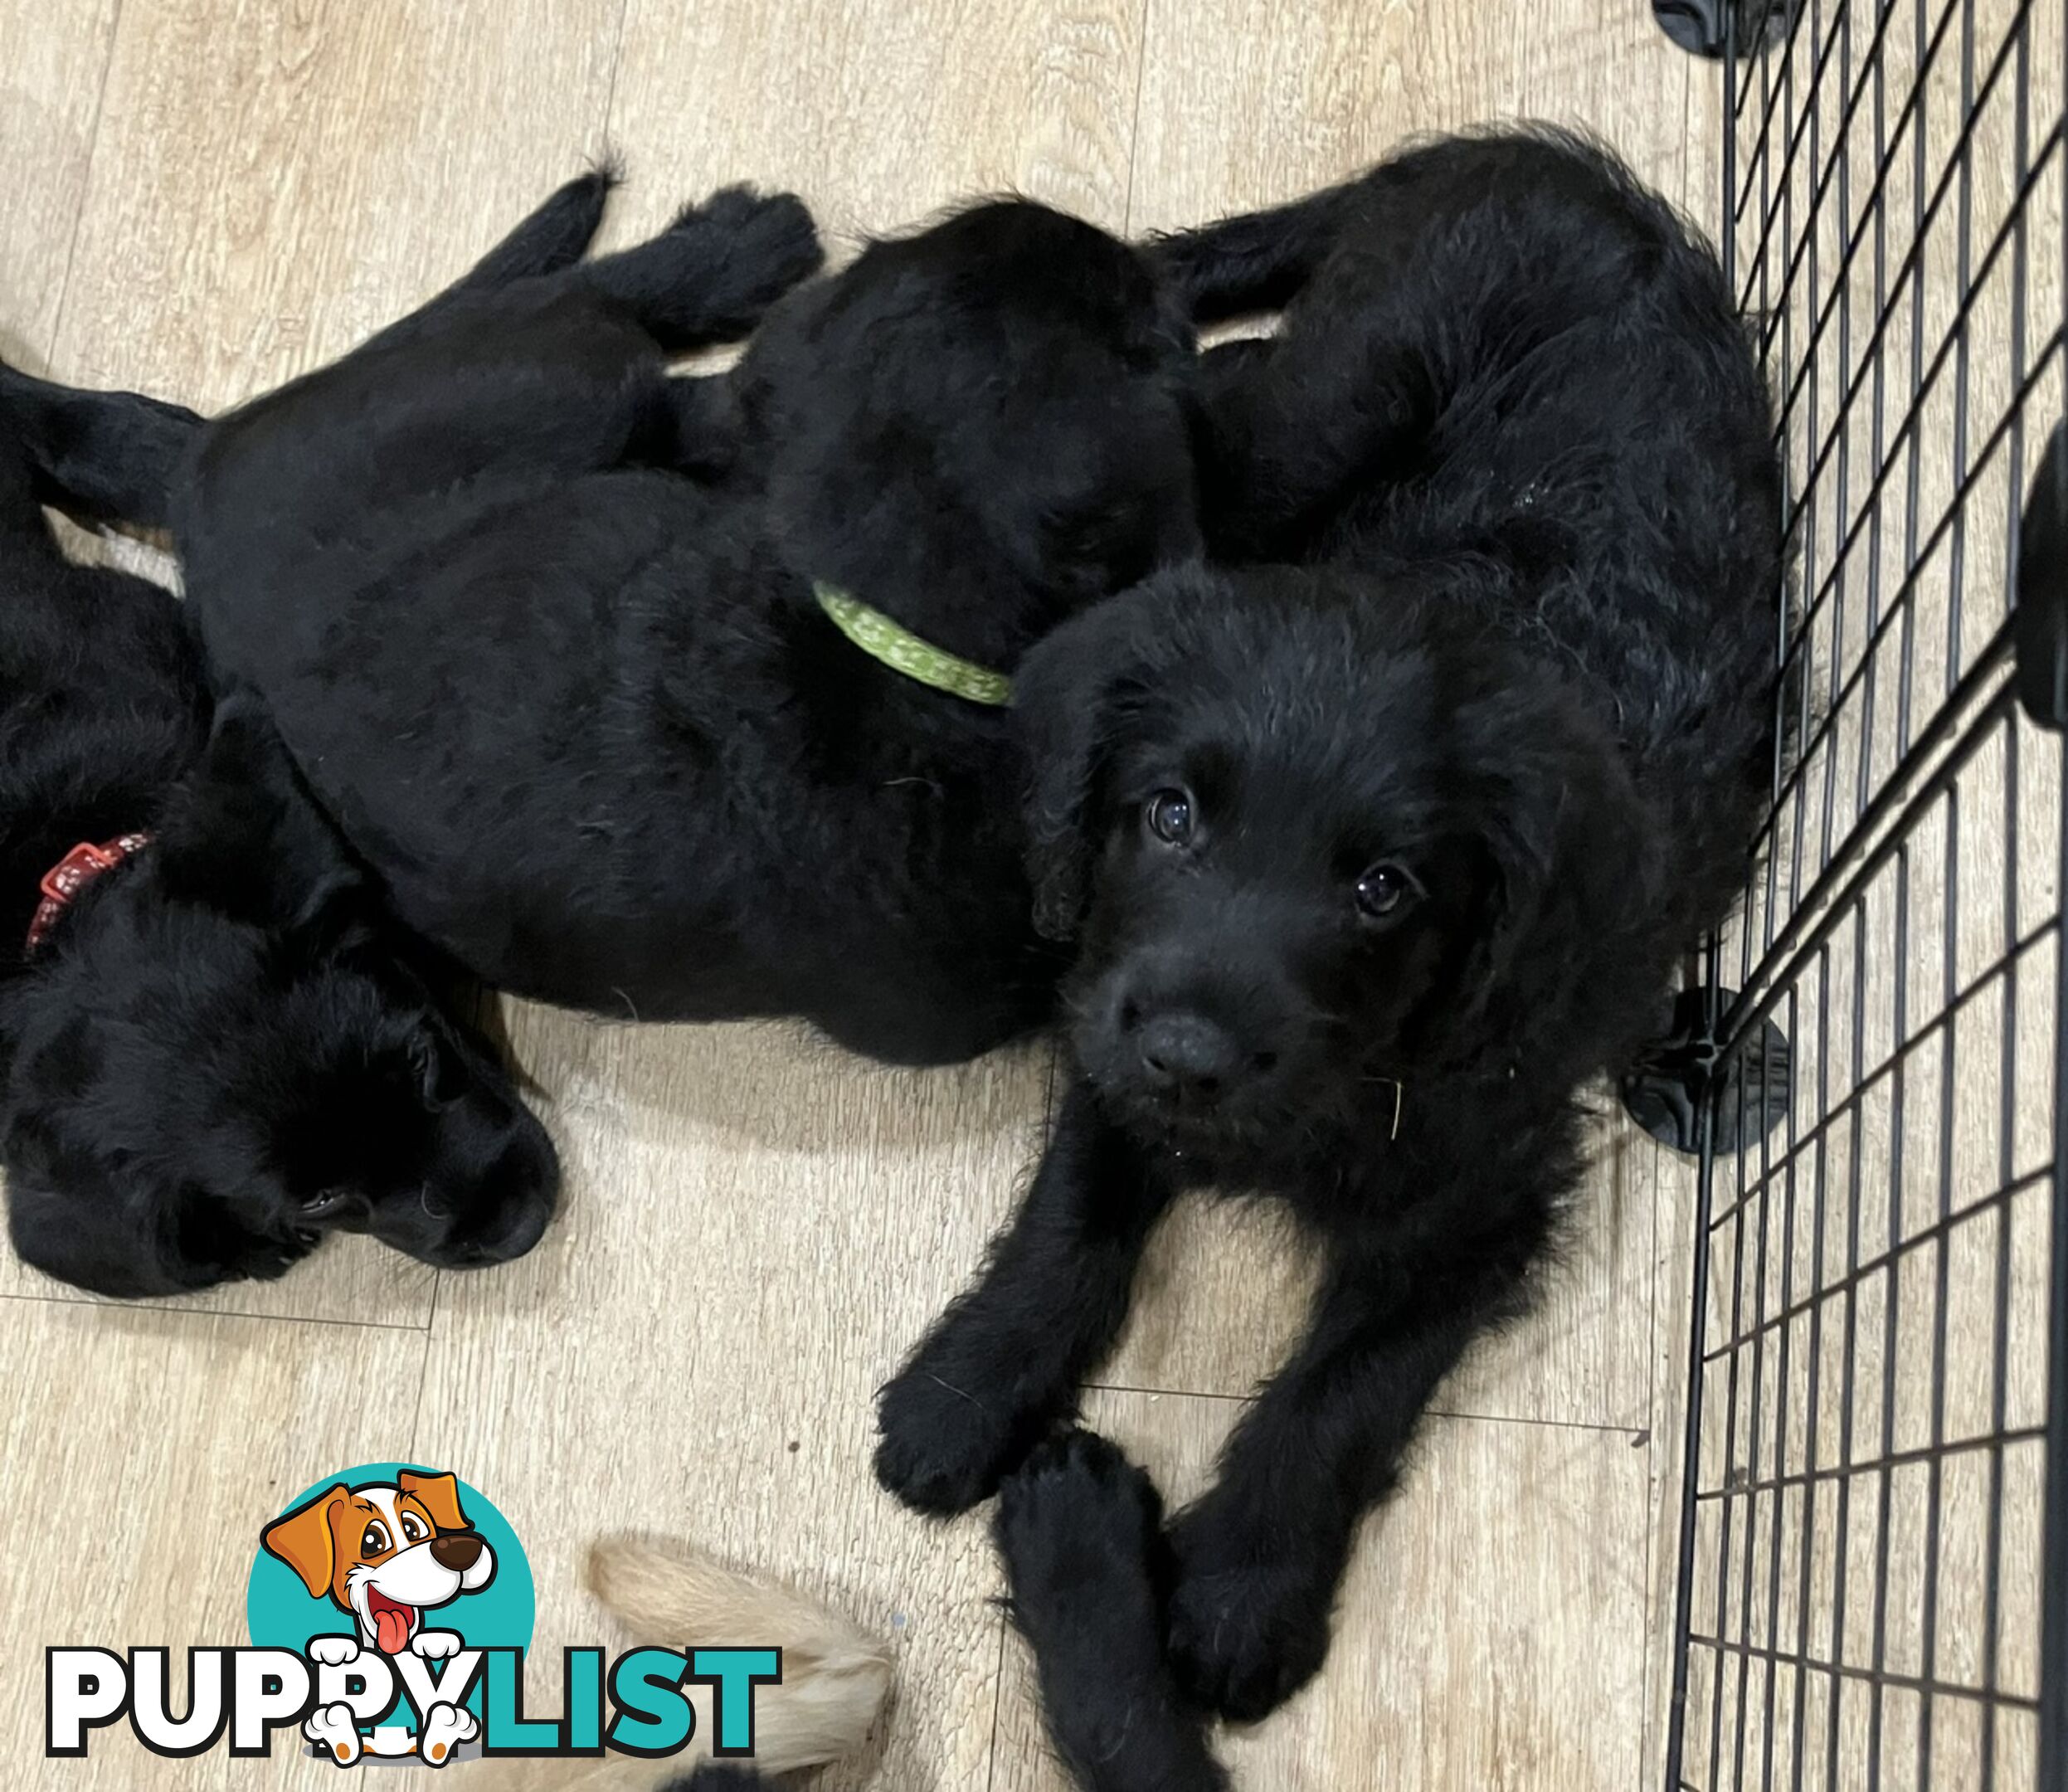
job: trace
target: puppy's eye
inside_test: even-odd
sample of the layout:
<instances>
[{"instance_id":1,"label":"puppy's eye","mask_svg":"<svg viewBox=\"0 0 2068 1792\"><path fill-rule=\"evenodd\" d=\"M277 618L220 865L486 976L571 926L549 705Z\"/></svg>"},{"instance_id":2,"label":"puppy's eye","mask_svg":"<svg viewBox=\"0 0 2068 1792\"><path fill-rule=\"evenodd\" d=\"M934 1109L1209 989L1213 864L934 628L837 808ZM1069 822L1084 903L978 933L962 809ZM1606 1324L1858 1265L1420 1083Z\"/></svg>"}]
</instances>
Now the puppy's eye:
<instances>
[{"instance_id":1,"label":"puppy's eye","mask_svg":"<svg viewBox=\"0 0 2068 1792\"><path fill-rule=\"evenodd\" d=\"M1361 914L1370 919L1383 919L1398 912L1403 905L1419 894L1419 888L1411 874L1398 864L1384 862L1371 866L1360 876L1355 888L1355 902Z\"/></svg>"},{"instance_id":2,"label":"puppy's eye","mask_svg":"<svg viewBox=\"0 0 2068 1792\"><path fill-rule=\"evenodd\" d=\"M1064 518L1050 518L1044 531L1048 547L1058 556L1068 559L1087 559L1097 557L1112 527L1109 520L1097 517L1077 516Z\"/></svg>"},{"instance_id":3,"label":"puppy's eye","mask_svg":"<svg viewBox=\"0 0 2068 1792\"><path fill-rule=\"evenodd\" d=\"M413 1513L405 1512L401 1519L401 1526L405 1541L413 1543L422 1541L428 1534L422 1522Z\"/></svg>"},{"instance_id":4,"label":"puppy's eye","mask_svg":"<svg viewBox=\"0 0 2068 1792\"><path fill-rule=\"evenodd\" d=\"M464 1056L441 1040L436 1031L428 1026L413 1039L409 1048L409 1059L422 1105L434 1113L449 1107L464 1098L468 1088L468 1071Z\"/></svg>"},{"instance_id":5,"label":"puppy's eye","mask_svg":"<svg viewBox=\"0 0 2068 1792\"><path fill-rule=\"evenodd\" d=\"M439 1105L441 1068L435 1041L427 1035L419 1035L411 1043L409 1050L411 1066L422 1098L427 1105Z\"/></svg>"},{"instance_id":6,"label":"puppy's eye","mask_svg":"<svg viewBox=\"0 0 2068 1792\"><path fill-rule=\"evenodd\" d=\"M1145 824L1157 838L1171 845L1181 846L1188 843L1193 835L1195 818L1192 800L1187 792L1175 788L1158 791L1148 800L1144 811Z\"/></svg>"},{"instance_id":7,"label":"puppy's eye","mask_svg":"<svg viewBox=\"0 0 2068 1792\"><path fill-rule=\"evenodd\" d=\"M343 1187L333 1187L303 1200L299 1205L299 1212L306 1218L320 1218L330 1214L343 1205L349 1197L350 1191Z\"/></svg>"},{"instance_id":8,"label":"puppy's eye","mask_svg":"<svg viewBox=\"0 0 2068 1792\"><path fill-rule=\"evenodd\" d=\"M367 1526L362 1537L360 1545L362 1555L372 1556L385 1552L389 1547L388 1534L382 1524L374 1521Z\"/></svg>"}]
</instances>

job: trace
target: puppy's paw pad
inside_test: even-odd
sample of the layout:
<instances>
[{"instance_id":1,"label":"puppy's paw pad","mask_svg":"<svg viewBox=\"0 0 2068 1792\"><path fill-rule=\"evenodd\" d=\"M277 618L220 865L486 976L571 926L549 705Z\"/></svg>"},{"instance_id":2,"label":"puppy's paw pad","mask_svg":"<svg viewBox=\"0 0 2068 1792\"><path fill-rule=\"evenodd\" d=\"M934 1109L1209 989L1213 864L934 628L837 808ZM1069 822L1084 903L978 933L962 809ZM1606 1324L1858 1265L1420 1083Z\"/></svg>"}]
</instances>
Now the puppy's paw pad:
<instances>
[{"instance_id":1,"label":"puppy's paw pad","mask_svg":"<svg viewBox=\"0 0 2068 1792\"><path fill-rule=\"evenodd\" d=\"M989 1497L1023 1449L1016 1427L998 1420L981 1400L956 1389L929 1372L916 1368L905 1372L884 1388L878 1404L879 1442L874 1461L877 1478L885 1489L918 1511L943 1516L959 1514Z\"/></svg>"},{"instance_id":2,"label":"puppy's paw pad","mask_svg":"<svg viewBox=\"0 0 2068 1792\"><path fill-rule=\"evenodd\" d=\"M1111 1551L1125 1560L1146 1563L1161 1515L1161 1500L1151 1479L1110 1441L1088 1430L1076 1429L1041 1442L1001 1486L997 1529L1001 1548L1015 1558L1083 1556Z\"/></svg>"},{"instance_id":3,"label":"puppy's paw pad","mask_svg":"<svg viewBox=\"0 0 2068 1792\"><path fill-rule=\"evenodd\" d=\"M320 1665L336 1666L346 1665L357 1659L362 1652L357 1639L348 1636L333 1635L316 1637L310 1639L308 1649L309 1658Z\"/></svg>"},{"instance_id":4,"label":"puppy's paw pad","mask_svg":"<svg viewBox=\"0 0 2068 1792\"><path fill-rule=\"evenodd\" d=\"M360 1755L362 1744L350 1707L343 1702L335 1702L311 1713L304 1723L303 1732L306 1740L327 1750L331 1758L340 1766L349 1766Z\"/></svg>"},{"instance_id":5,"label":"puppy's paw pad","mask_svg":"<svg viewBox=\"0 0 2068 1792\"><path fill-rule=\"evenodd\" d=\"M462 1641L456 1633L435 1630L424 1630L411 1641L411 1652L429 1660L442 1660L457 1653Z\"/></svg>"},{"instance_id":6,"label":"puppy's paw pad","mask_svg":"<svg viewBox=\"0 0 2068 1792\"><path fill-rule=\"evenodd\" d=\"M814 217L802 199L790 192L767 194L740 185L723 189L699 204L686 207L670 226L670 233L715 234L723 240L727 280L766 292L771 299L817 270L825 259Z\"/></svg>"},{"instance_id":7,"label":"puppy's paw pad","mask_svg":"<svg viewBox=\"0 0 2068 1792\"><path fill-rule=\"evenodd\" d=\"M426 1717L418 1746L419 1756L431 1766L441 1765L453 1758L458 1746L476 1736L479 1726L471 1712L450 1704L435 1705Z\"/></svg>"},{"instance_id":8,"label":"puppy's paw pad","mask_svg":"<svg viewBox=\"0 0 2068 1792\"><path fill-rule=\"evenodd\" d=\"M1154 1574L1161 1552L1161 1501L1151 1481L1112 1444L1089 1432L1076 1430L1041 1444L1002 1486L995 1534L1005 1562L1015 1620L1041 1655L1055 1649L1095 1652L1105 1672L1132 1682L1153 1682L1163 1676L1163 1636L1157 1607Z\"/></svg>"}]
</instances>

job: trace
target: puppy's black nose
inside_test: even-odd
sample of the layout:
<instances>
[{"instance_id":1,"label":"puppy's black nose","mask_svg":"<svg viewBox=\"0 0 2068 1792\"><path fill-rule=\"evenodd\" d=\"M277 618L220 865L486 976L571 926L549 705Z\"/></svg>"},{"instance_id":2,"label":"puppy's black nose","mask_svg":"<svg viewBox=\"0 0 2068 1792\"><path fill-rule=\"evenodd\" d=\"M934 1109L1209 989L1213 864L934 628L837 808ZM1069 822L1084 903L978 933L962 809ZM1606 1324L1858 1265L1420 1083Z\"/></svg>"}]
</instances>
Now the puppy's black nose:
<instances>
[{"instance_id":1,"label":"puppy's black nose","mask_svg":"<svg viewBox=\"0 0 2068 1792\"><path fill-rule=\"evenodd\" d=\"M1136 1038L1141 1062L1151 1083L1160 1091L1195 1103L1215 1101L1243 1063L1243 1054L1234 1036L1225 1029L1197 1012L1180 1011L1154 1016L1141 1024Z\"/></svg>"},{"instance_id":2,"label":"puppy's black nose","mask_svg":"<svg viewBox=\"0 0 2068 1792\"><path fill-rule=\"evenodd\" d=\"M430 1551L434 1560L442 1566L456 1572L465 1572L479 1558L484 1542L479 1535L470 1532L455 1532L436 1536L430 1542Z\"/></svg>"}]
</instances>

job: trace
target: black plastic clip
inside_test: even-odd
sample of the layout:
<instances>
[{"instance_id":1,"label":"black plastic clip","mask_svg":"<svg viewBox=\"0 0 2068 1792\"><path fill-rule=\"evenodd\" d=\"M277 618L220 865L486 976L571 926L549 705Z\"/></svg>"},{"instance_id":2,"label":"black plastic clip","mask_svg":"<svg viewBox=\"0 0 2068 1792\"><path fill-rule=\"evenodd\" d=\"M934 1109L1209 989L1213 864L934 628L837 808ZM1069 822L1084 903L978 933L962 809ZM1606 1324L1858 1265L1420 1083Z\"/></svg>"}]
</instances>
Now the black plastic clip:
<instances>
[{"instance_id":1,"label":"black plastic clip","mask_svg":"<svg viewBox=\"0 0 2068 1792\"><path fill-rule=\"evenodd\" d=\"M1652 0L1656 22L1676 45L1694 55L1718 61L1734 51L1743 61L1786 40L1800 7L1801 0Z\"/></svg>"},{"instance_id":2,"label":"black plastic clip","mask_svg":"<svg viewBox=\"0 0 2068 1792\"><path fill-rule=\"evenodd\" d=\"M1710 1028L1710 1015L1726 1011L1737 993L1725 988L1715 992L1713 1005L1706 991L1695 986L1681 991L1674 1001L1669 1031L1647 1048L1619 1079L1625 1110L1649 1133L1676 1152L1693 1156L1697 1150L1699 1115L1704 1100L1713 1102L1711 1142L1715 1153L1730 1154L1770 1132L1788 1116L1793 1056L1788 1039L1771 1019L1763 1021L1757 1040L1745 1042L1723 1061Z\"/></svg>"},{"instance_id":3,"label":"black plastic clip","mask_svg":"<svg viewBox=\"0 0 2068 1792\"><path fill-rule=\"evenodd\" d=\"M2017 695L2027 716L2036 723L2058 732L2068 727L2068 421L2056 426L2033 480L2021 522L2012 620Z\"/></svg>"}]
</instances>

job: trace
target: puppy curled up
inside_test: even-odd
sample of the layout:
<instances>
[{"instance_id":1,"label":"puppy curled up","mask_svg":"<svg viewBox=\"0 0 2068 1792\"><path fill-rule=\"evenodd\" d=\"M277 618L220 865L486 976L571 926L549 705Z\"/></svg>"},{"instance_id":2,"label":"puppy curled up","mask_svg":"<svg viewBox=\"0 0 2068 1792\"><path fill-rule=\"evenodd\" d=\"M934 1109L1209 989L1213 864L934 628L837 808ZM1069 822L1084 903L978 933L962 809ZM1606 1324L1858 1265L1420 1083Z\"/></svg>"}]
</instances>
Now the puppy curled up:
<instances>
[{"instance_id":1,"label":"puppy curled up","mask_svg":"<svg viewBox=\"0 0 2068 1792\"><path fill-rule=\"evenodd\" d=\"M1044 1023L1064 956L1036 933L1019 848L1020 759L1000 692L1029 649L1062 621L1198 548L1187 407L1192 339L1141 252L1083 222L1026 202L976 205L911 236L875 242L839 275L801 285L820 251L797 202L730 191L649 242L588 263L539 272L505 256L455 295L330 366L207 427L176 513L191 601L214 663L262 691L291 752L406 923L489 982L620 1018L804 1016L848 1047L888 1060L928 1064L967 1057ZM664 357L769 309L739 366L712 379L665 377Z\"/></svg>"},{"instance_id":2,"label":"puppy curled up","mask_svg":"<svg viewBox=\"0 0 2068 1792\"><path fill-rule=\"evenodd\" d=\"M40 506L163 527L174 465L197 422L192 414L129 395L75 395L0 367L0 1148L12 1245L27 1264L94 1293L165 1297L235 1278L277 1276L331 1230L363 1230L440 1268L494 1264L529 1248L553 1210L558 1167L551 1142L459 1004L448 968L395 928L248 693L212 703L198 652L175 599L142 578L63 557Z\"/></svg>"},{"instance_id":3,"label":"puppy curled up","mask_svg":"<svg viewBox=\"0 0 2068 1792\"><path fill-rule=\"evenodd\" d=\"M1768 396L1714 255L1608 153L1573 137L1540 129L1438 141L1310 199L1168 241L1159 251L1168 276L1203 318L1283 304L1282 332L1206 358L1202 509L1216 567L1165 573L1055 631L1027 660L1018 693L1034 782L1027 829L1039 916L1076 951L1064 989L1073 1069L1032 1187L982 1272L882 1395L879 1478L915 1507L947 1513L978 1501L1063 1414L1120 1328L1144 1241L1175 1195L1195 1186L1277 1195L1326 1245L1326 1269L1305 1337L1235 1428L1210 1490L1173 1521L1170 1648L1187 1691L1230 1718L1259 1718L1317 1672L1360 1520L1394 1488L1422 1410L1475 1338L1523 1308L1576 1178L1589 1081L1628 1062L1654 1026L1672 968L1740 888L1774 747L1780 485Z\"/></svg>"}]
</instances>

